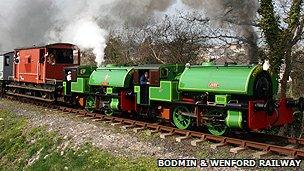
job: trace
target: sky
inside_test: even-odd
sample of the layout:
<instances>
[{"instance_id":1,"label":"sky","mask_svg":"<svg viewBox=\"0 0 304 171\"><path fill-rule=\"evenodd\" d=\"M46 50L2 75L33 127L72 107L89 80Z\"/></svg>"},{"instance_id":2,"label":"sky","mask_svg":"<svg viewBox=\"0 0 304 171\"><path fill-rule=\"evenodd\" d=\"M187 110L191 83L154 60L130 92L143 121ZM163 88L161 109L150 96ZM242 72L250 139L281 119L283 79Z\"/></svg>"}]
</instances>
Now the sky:
<instances>
[{"instance_id":1,"label":"sky","mask_svg":"<svg viewBox=\"0 0 304 171\"><path fill-rule=\"evenodd\" d=\"M99 65L103 62L104 50L106 46L107 38L111 29L120 28L126 23L132 27L138 27L146 24L152 19L157 19L166 14L173 16L185 12L195 10L204 11L207 17L217 20L222 18L223 14L231 7L235 12L232 17L243 20L254 20L257 7L257 0L0 0L0 8L3 9L0 14L0 52L9 51L17 47L51 43L56 42L66 42L75 44L82 48L92 48L95 55L97 56L96 61ZM239 33L245 35L253 29L250 27L240 27Z\"/></svg>"}]
</instances>

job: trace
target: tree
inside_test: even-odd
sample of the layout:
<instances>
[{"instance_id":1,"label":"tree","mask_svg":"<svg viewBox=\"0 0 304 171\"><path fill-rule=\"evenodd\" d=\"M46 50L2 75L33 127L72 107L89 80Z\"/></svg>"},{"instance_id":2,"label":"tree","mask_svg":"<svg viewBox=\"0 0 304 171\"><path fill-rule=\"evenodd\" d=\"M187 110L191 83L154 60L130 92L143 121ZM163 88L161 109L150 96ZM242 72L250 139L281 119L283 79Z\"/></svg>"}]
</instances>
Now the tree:
<instances>
[{"instance_id":1,"label":"tree","mask_svg":"<svg viewBox=\"0 0 304 171\"><path fill-rule=\"evenodd\" d=\"M291 85L291 93L292 97L297 98L301 97L304 93L304 66L303 68L304 62L304 51L301 49L293 53L293 64L292 62L293 69L291 75L292 80Z\"/></svg>"},{"instance_id":2,"label":"tree","mask_svg":"<svg viewBox=\"0 0 304 171\"><path fill-rule=\"evenodd\" d=\"M105 51L105 57L106 63L122 64L129 63L137 64L178 63L184 64L188 62L196 62L200 50L203 45L203 39L199 36L201 32L201 24L194 27L192 23L184 19L172 17L166 17L156 24L146 25L142 27L134 28L125 27L123 30L117 31L110 36Z\"/></svg>"},{"instance_id":3,"label":"tree","mask_svg":"<svg viewBox=\"0 0 304 171\"><path fill-rule=\"evenodd\" d=\"M93 49L89 48L91 49L83 49L81 52L81 59L80 57L81 62L80 60L81 65L97 65L96 61L95 60L96 57L95 56L93 52Z\"/></svg>"},{"instance_id":4,"label":"tree","mask_svg":"<svg viewBox=\"0 0 304 171\"><path fill-rule=\"evenodd\" d=\"M286 18L283 18L276 14L280 13L275 9L273 0L260 0L260 8L258 12L261 17L259 21L259 25L265 37L265 41L268 48L267 53L270 61L271 67L271 72L275 75L279 75L281 69L283 64L285 64L285 68L281 82L281 88L280 95L282 98L286 98L287 82L290 76L292 69L292 62L295 56L296 55L292 56L293 48L301 39L303 34L304 18L302 14L303 6L303 0L292 0L289 10L286 15Z\"/></svg>"},{"instance_id":5,"label":"tree","mask_svg":"<svg viewBox=\"0 0 304 171\"><path fill-rule=\"evenodd\" d=\"M201 34L205 27L201 24L199 25L190 21L177 17L173 16L173 17L166 16L160 23L153 27L149 27L146 31L148 36L148 41L143 41L147 44L148 50L157 61L159 63L176 63L185 64L189 62L193 63L197 61L198 56L201 50L205 43L205 39L201 38Z\"/></svg>"},{"instance_id":6,"label":"tree","mask_svg":"<svg viewBox=\"0 0 304 171\"><path fill-rule=\"evenodd\" d=\"M128 49L125 45L125 44L121 39L121 37L117 36L110 35L108 40L107 45L105 49L105 63L108 64L117 64L122 65L131 64L133 63L130 57L129 53L127 49Z\"/></svg>"}]
</instances>

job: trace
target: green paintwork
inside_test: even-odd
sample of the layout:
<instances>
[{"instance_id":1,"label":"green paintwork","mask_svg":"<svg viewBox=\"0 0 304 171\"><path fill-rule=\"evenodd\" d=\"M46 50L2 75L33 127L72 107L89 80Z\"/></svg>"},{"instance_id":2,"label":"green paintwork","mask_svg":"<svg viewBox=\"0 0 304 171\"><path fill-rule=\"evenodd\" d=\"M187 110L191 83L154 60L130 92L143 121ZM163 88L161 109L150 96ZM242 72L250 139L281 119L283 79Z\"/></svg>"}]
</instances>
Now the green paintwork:
<instances>
[{"instance_id":1,"label":"green paintwork","mask_svg":"<svg viewBox=\"0 0 304 171\"><path fill-rule=\"evenodd\" d=\"M63 87L64 95L66 95L66 81L63 81Z\"/></svg>"},{"instance_id":2,"label":"green paintwork","mask_svg":"<svg viewBox=\"0 0 304 171\"><path fill-rule=\"evenodd\" d=\"M103 112L108 116L112 116L114 113L115 112L111 109L107 109Z\"/></svg>"},{"instance_id":3,"label":"green paintwork","mask_svg":"<svg viewBox=\"0 0 304 171\"><path fill-rule=\"evenodd\" d=\"M225 105L229 102L230 98L230 95L215 95L215 103L218 104Z\"/></svg>"},{"instance_id":4,"label":"green paintwork","mask_svg":"<svg viewBox=\"0 0 304 171\"><path fill-rule=\"evenodd\" d=\"M119 108L119 100L117 98L113 98L111 99L110 108L114 110L118 110Z\"/></svg>"},{"instance_id":5,"label":"green paintwork","mask_svg":"<svg viewBox=\"0 0 304 171\"><path fill-rule=\"evenodd\" d=\"M89 82L89 85L94 86L105 86L114 87L125 88L129 86L131 81L131 76L132 76L131 72L133 68L133 67L103 67L99 68L91 74Z\"/></svg>"},{"instance_id":6,"label":"green paintwork","mask_svg":"<svg viewBox=\"0 0 304 171\"><path fill-rule=\"evenodd\" d=\"M176 80L176 77L182 73L185 67L184 65L176 64L164 64L166 65L161 65L160 70L160 79L163 80L171 81Z\"/></svg>"},{"instance_id":7,"label":"green paintwork","mask_svg":"<svg viewBox=\"0 0 304 171\"><path fill-rule=\"evenodd\" d=\"M162 101L171 102L177 100L179 100L179 94L177 90L178 82L174 81L160 81L160 87L150 87L149 90L149 96L150 100Z\"/></svg>"},{"instance_id":8,"label":"green paintwork","mask_svg":"<svg viewBox=\"0 0 304 171\"><path fill-rule=\"evenodd\" d=\"M140 104L140 99L141 101L140 94L140 86L134 86L134 92L136 95L136 100L137 104Z\"/></svg>"},{"instance_id":9,"label":"green paintwork","mask_svg":"<svg viewBox=\"0 0 304 171\"><path fill-rule=\"evenodd\" d=\"M85 78L89 78L93 71L94 71L98 68L95 66L79 66L77 70L77 76L80 77Z\"/></svg>"},{"instance_id":10,"label":"green paintwork","mask_svg":"<svg viewBox=\"0 0 304 171\"><path fill-rule=\"evenodd\" d=\"M109 87L106 89L106 94L109 95L113 94L113 88Z\"/></svg>"},{"instance_id":11,"label":"green paintwork","mask_svg":"<svg viewBox=\"0 0 304 171\"><path fill-rule=\"evenodd\" d=\"M242 116L242 112L233 110L229 110L227 113L227 116L225 120L226 125L230 128L240 128L241 130L242 126L242 120L243 122Z\"/></svg>"},{"instance_id":12,"label":"green paintwork","mask_svg":"<svg viewBox=\"0 0 304 171\"><path fill-rule=\"evenodd\" d=\"M224 135L227 131L227 126L225 125L220 126L222 127L217 127L211 124L207 124L208 131L212 134L218 136L220 136Z\"/></svg>"},{"instance_id":13,"label":"green paintwork","mask_svg":"<svg viewBox=\"0 0 304 171\"><path fill-rule=\"evenodd\" d=\"M184 91L188 91L199 92L203 91L217 93L221 94L225 93L230 94L240 94L253 95L252 90L254 79L257 74L262 71L261 66L193 66L189 68L186 68L181 76L179 84L179 90Z\"/></svg>"},{"instance_id":14,"label":"green paintwork","mask_svg":"<svg viewBox=\"0 0 304 171\"><path fill-rule=\"evenodd\" d=\"M90 92L89 79L89 78L91 74L97 67L95 66L78 66L77 69L77 80L75 82L71 82L71 93L88 93ZM66 94L66 81L64 81L63 83L64 91L65 96Z\"/></svg>"},{"instance_id":15,"label":"green paintwork","mask_svg":"<svg viewBox=\"0 0 304 171\"><path fill-rule=\"evenodd\" d=\"M88 96L86 99L86 104L85 109L90 112L93 112L95 108L95 98L92 96Z\"/></svg>"},{"instance_id":16,"label":"green paintwork","mask_svg":"<svg viewBox=\"0 0 304 171\"><path fill-rule=\"evenodd\" d=\"M82 93L90 92L89 91L89 87L88 83L89 79L87 78L77 78L77 81L76 82L72 82L71 85L71 92Z\"/></svg>"},{"instance_id":17,"label":"green paintwork","mask_svg":"<svg viewBox=\"0 0 304 171\"><path fill-rule=\"evenodd\" d=\"M192 124L192 118L190 116L186 116L179 113L181 112L185 112L189 113L189 109L187 107L183 106L178 106L174 109L173 114L173 122L176 127L183 130L186 129L190 128Z\"/></svg>"}]
</instances>

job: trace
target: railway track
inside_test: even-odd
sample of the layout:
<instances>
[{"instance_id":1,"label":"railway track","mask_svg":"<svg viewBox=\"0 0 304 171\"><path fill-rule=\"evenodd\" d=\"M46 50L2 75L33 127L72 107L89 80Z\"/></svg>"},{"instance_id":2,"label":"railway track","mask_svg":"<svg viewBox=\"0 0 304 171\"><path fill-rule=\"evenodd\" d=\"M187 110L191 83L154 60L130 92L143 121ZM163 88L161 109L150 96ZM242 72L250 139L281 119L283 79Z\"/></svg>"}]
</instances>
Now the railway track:
<instances>
[{"instance_id":1,"label":"railway track","mask_svg":"<svg viewBox=\"0 0 304 171\"><path fill-rule=\"evenodd\" d=\"M268 154L273 154L284 155L284 157L293 158L297 158L304 159L304 139L293 138L271 135L260 133L250 133L246 136L242 137L241 135L234 137L227 137L221 136L221 137L201 132L188 130L180 130L176 128L156 123L151 123L125 118L113 116L108 116L97 113L91 113L80 109L76 109L72 108L39 101L35 101L26 99L7 96L8 99L13 100L17 100L22 102L29 103L40 106L54 109L59 110L65 113L70 113L74 114L79 117L86 117L91 119L97 122L101 121L110 123L113 125L120 126L124 129L131 129L136 133L140 131L147 130L149 134L159 133L161 138L165 139L170 136L174 136L176 141L179 142L186 140L190 140L192 146L196 146L205 141L213 142L211 148L215 149L219 147L226 146L231 146L230 151L232 153L238 153L238 152L251 149L258 151L252 154L254 158L260 158ZM264 139L268 140L266 142L260 141Z\"/></svg>"}]
</instances>

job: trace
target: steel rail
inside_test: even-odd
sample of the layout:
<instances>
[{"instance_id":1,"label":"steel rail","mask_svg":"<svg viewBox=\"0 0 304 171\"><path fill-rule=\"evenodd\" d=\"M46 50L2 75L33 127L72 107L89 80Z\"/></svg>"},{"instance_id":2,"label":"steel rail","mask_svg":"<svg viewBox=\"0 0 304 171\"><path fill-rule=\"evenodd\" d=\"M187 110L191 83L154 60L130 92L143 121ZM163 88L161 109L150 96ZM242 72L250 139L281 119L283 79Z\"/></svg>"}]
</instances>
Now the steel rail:
<instances>
[{"instance_id":1,"label":"steel rail","mask_svg":"<svg viewBox=\"0 0 304 171\"><path fill-rule=\"evenodd\" d=\"M51 103L39 102L26 99L26 101L22 101L20 98L16 98L19 101L29 103L36 105L50 108L54 109L59 110L65 113L73 113L79 116L85 117L89 117L97 121L106 121L129 128L138 128L143 130L146 129L153 131L154 133L158 132L163 134L163 136L182 136L186 139L196 139L202 141L208 141L218 143L225 145L229 145L239 147L246 149L252 149L262 151L268 153L282 154L294 158L299 158L304 159L304 149L301 149L289 146L282 146L275 144L259 142L230 137L218 136L213 135L201 132L188 130L180 130L176 128L159 124L160 123L151 123L125 118L114 116L108 116L97 113L92 113L85 111L81 109L77 109L56 105ZM304 139L284 137L260 133L252 133L258 136L271 139L280 139L284 140L290 144L297 145L304 145ZM13 100L14 98L9 98Z\"/></svg>"}]
</instances>

